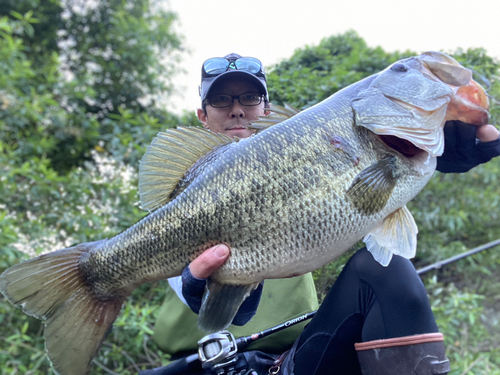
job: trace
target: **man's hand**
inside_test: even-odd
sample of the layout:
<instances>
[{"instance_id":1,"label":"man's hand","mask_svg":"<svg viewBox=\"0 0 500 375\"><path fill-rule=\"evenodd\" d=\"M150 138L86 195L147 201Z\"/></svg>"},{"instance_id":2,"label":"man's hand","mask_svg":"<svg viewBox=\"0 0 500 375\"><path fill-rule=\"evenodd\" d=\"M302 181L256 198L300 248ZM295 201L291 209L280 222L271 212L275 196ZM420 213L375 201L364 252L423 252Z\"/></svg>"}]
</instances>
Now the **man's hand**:
<instances>
[{"instance_id":1,"label":"man's hand","mask_svg":"<svg viewBox=\"0 0 500 375\"><path fill-rule=\"evenodd\" d=\"M208 249L190 263L189 268L193 276L199 279L205 279L207 278L220 267L221 267L230 254L229 248L225 245L221 244Z\"/></svg>"},{"instance_id":2,"label":"man's hand","mask_svg":"<svg viewBox=\"0 0 500 375\"><path fill-rule=\"evenodd\" d=\"M444 128L445 144L444 154L437 158L437 170L444 173L463 173L500 155L500 132L492 125L477 126L459 121L447 121Z\"/></svg>"},{"instance_id":3,"label":"man's hand","mask_svg":"<svg viewBox=\"0 0 500 375\"><path fill-rule=\"evenodd\" d=\"M494 141L500 137L500 132L492 125L484 125L478 127L476 133L476 138L481 142L489 142Z\"/></svg>"},{"instance_id":4,"label":"man's hand","mask_svg":"<svg viewBox=\"0 0 500 375\"><path fill-rule=\"evenodd\" d=\"M221 267L230 254L230 250L226 245L220 244L208 249L190 263L184 270L182 274L182 293L188 305L192 311L198 314L201 308L203 295L205 291L206 279L210 277L219 267ZM260 300L263 288L263 283L261 283L242 304L232 323L240 326L246 324L256 313Z\"/></svg>"}]
</instances>

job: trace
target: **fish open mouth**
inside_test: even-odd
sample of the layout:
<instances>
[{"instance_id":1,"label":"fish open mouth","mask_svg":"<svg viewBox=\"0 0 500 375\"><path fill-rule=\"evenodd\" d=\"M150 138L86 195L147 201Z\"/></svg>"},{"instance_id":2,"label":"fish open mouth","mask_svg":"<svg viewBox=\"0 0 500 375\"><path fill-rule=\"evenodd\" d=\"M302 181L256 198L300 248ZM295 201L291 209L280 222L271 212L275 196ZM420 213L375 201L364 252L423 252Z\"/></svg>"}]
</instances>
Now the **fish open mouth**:
<instances>
[{"instance_id":1,"label":"fish open mouth","mask_svg":"<svg viewBox=\"0 0 500 375\"><path fill-rule=\"evenodd\" d=\"M409 141L392 135L379 135L379 138L389 147L397 151L407 157L412 157L423 151L423 150L417 147Z\"/></svg>"}]
</instances>

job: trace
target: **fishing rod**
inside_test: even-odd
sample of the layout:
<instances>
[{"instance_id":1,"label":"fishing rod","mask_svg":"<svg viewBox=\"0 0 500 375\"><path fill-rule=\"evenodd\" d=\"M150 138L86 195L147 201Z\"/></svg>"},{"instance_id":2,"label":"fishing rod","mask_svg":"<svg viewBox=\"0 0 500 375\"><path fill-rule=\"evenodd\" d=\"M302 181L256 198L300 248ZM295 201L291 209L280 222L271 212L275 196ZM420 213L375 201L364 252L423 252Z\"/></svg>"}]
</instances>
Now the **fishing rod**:
<instances>
[{"instance_id":1,"label":"fishing rod","mask_svg":"<svg viewBox=\"0 0 500 375\"><path fill-rule=\"evenodd\" d=\"M275 326L263 331L247 336L241 337L235 340L237 345L238 345L238 349L244 349L248 346L255 341L277 332L294 325L302 322L306 320L310 319L316 314L317 310L312 312L311 312L293 319L287 321L279 325Z\"/></svg>"},{"instance_id":2,"label":"fishing rod","mask_svg":"<svg viewBox=\"0 0 500 375\"><path fill-rule=\"evenodd\" d=\"M238 360L237 353L254 342L289 327L307 320L313 318L317 312L317 310L289 320L281 324L251 335L242 337L235 339L233 335L227 331L223 331L205 336L199 343L199 348L198 353L180 359L174 362L170 365L162 369L141 371L140 375L153 375L188 374L194 372L199 371L203 368L211 368L214 374L226 374L232 372L226 372L226 367L234 368ZM441 269L444 266L480 252L500 245L500 239L498 239L480 246L460 254L419 269L416 271L418 275L422 275L433 270Z\"/></svg>"},{"instance_id":3,"label":"fishing rod","mask_svg":"<svg viewBox=\"0 0 500 375\"><path fill-rule=\"evenodd\" d=\"M444 266L462 259L480 252L487 249L500 245L500 239L498 239L493 241L475 248L458 255L449 258L445 260L441 261L435 263L417 270L417 274L421 275L426 273L432 270L440 269Z\"/></svg>"}]
</instances>

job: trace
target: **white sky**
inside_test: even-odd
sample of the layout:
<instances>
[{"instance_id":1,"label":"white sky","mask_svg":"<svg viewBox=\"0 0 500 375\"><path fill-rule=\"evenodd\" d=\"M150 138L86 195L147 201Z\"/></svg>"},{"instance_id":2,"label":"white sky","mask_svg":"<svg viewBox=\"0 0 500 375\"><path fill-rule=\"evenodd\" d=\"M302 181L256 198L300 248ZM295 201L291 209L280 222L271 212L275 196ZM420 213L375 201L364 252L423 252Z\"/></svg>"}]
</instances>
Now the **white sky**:
<instances>
[{"instance_id":1,"label":"white sky","mask_svg":"<svg viewBox=\"0 0 500 375\"><path fill-rule=\"evenodd\" d=\"M191 55L184 55L183 65L188 74L177 76L174 82L179 92L171 98L167 109L178 114L185 110L192 111L199 106L198 88L203 60L212 57L220 57L232 52L245 56L257 57L267 67L291 56L295 49L308 45L318 45L322 38L352 30L356 31L371 47L381 46L386 52L409 49L419 53L428 50L441 50L452 53L456 48L483 47L489 55L500 59L500 0L418 0L414 1L396 0L223 0L166 0L168 8L176 12L179 17L177 31L185 36L185 45L191 50Z\"/></svg>"}]
</instances>

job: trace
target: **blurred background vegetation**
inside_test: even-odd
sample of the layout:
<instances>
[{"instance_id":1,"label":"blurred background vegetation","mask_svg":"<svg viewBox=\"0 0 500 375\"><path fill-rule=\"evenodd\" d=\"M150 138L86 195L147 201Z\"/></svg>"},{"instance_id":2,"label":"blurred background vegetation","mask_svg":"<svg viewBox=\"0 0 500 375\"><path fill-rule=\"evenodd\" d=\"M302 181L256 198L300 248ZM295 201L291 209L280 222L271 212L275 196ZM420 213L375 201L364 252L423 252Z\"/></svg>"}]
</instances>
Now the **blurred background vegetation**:
<instances>
[{"instance_id":1,"label":"blurred background vegetation","mask_svg":"<svg viewBox=\"0 0 500 375\"><path fill-rule=\"evenodd\" d=\"M149 0L100 0L89 6L78 0L0 0L0 241L0 272L33 254L115 235L146 215L138 206L137 167L145 148L158 131L181 124L198 125L194 114L175 115L159 104L173 89L170 79L180 68L184 50L181 36L174 32L176 14L157 7ZM446 337L447 352L452 362L452 375L473 374L500 374L500 257L498 248L494 248L423 276L439 324ZM500 237L500 157L461 176L436 174L429 184L409 206L420 228L418 256L414 261L417 268L448 257ZM403 56L414 55L411 51L388 53L379 48L370 48L354 31L324 39L318 45L299 48L289 59L269 68L268 80L271 99L276 104L289 103L300 108L307 108L352 83L381 70ZM136 374L140 369L159 366L167 360L150 339L165 284L160 282L137 289L124 306L111 334L94 362L92 374ZM46 375L52 373L45 357L41 323L13 307L0 296L0 374ZM453 57L474 71L476 80L488 87L491 100L492 123L500 124L500 108L495 98L500 98L499 62L478 49L456 52ZM346 259L347 255L315 272L319 298L324 296Z\"/></svg>"}]
</instances>

